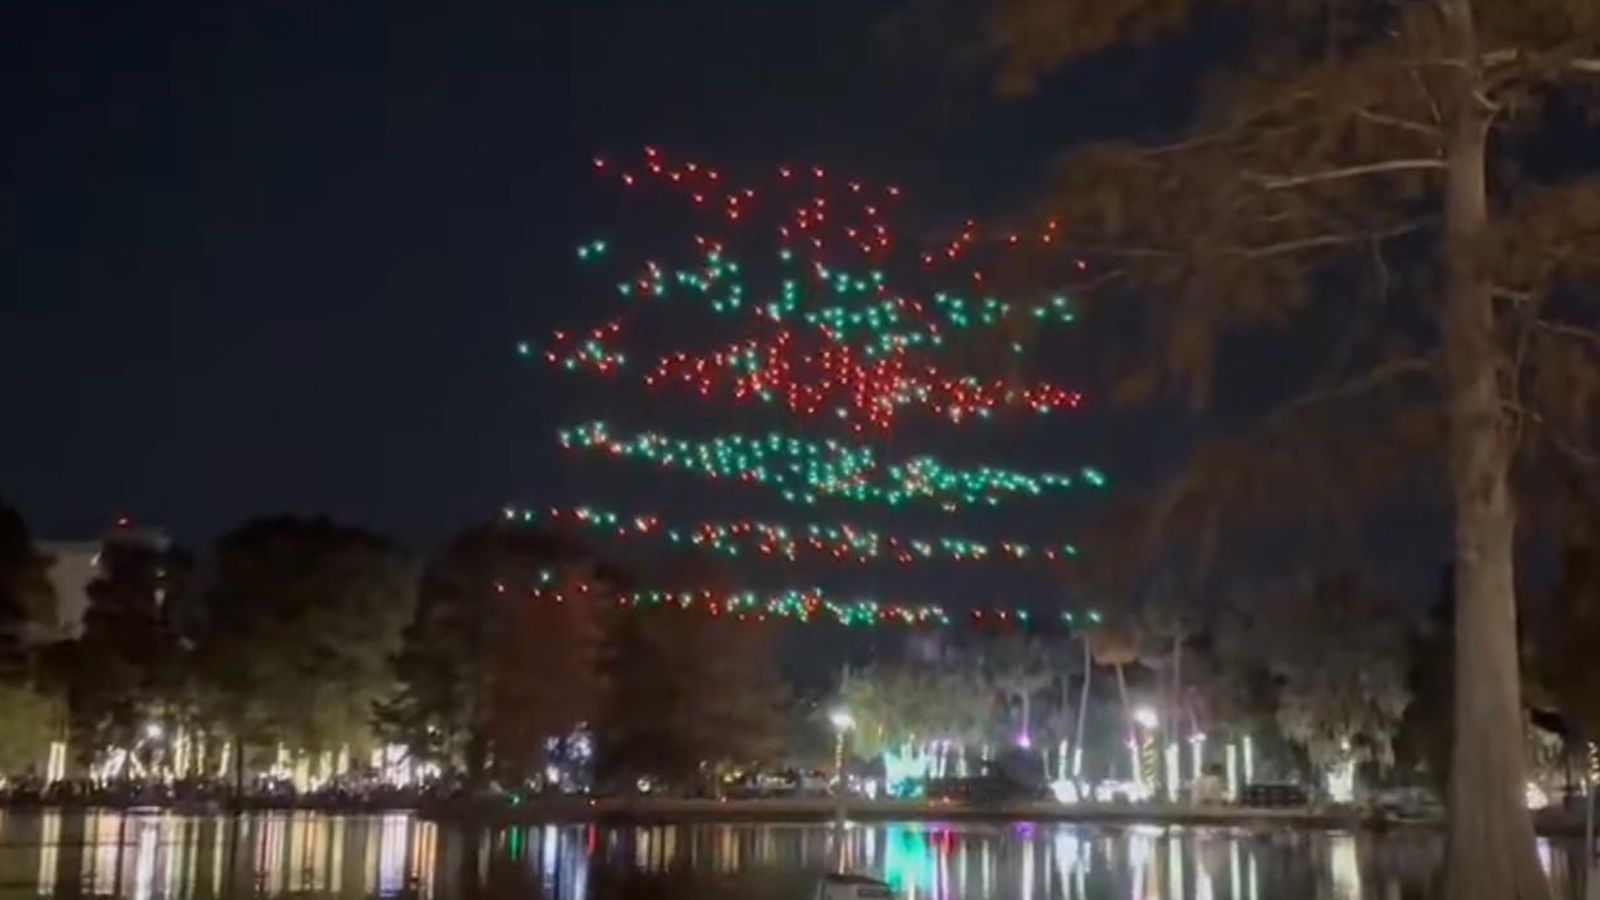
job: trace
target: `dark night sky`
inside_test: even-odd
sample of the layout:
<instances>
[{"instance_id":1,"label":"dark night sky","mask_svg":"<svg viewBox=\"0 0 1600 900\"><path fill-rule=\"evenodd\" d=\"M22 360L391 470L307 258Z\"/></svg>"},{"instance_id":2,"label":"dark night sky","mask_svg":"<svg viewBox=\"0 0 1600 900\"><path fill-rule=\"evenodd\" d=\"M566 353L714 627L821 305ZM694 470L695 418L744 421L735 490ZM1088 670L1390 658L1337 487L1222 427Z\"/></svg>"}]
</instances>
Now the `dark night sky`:
<instances>
[{"instance_id":1,"label":"dark night sky","mask_svg":"<svg viewBox=\"0 0 1600 900\"><path fill-rule=\"evenodd\" d=\"M518 362L513 343L598 319L595 298L611 291L581 282L570 251L596 217L590 155L631 153L650 142L739 171L766 170L778 160L814 161L902 184L927 207L954 216L1012 209L1046 181L1052 155L1072 142L1109 134L1152 133L1181 120L1207 42L1078 66L1026 101L997 98L984 60L952 49L978 40L961 22L908 30L886 25L910 0L474 3L388 2L127 4L14 2L2 12L10 128L4 225L9 289L0 308L0 491L44 538L93 538L119 513L165 527L194 547L250 516L270 512L325 513L426 545L511 503L599 502L628 510L861 520L848 506L803 513L745 492L709 491L696 478L566 463L553 442L558 425L628 410L633 425L673 426L638 398L607 399ZM1091 415L959 436L918 428L919 451L1032 469L1095 462L1125 486L1181 445L1181 426ZM1059 580L928 569L914 574L763 571L752 582L772 587L821 582L844 592L961 602L1028 602L1059 594ZM1076 538L1094 503L1066 500L1057 508L1003 509L950 522L928 514L865 518L906 531L1057 540Z\"/></svg>"},{"instance_id":2,"label":"dark night sky","mask_svg":"<svg viewBox=\"0 0 1600 900\"><path fill-rule=\"evenodd\" d=\"M90 536L123 511L196 543L259 511L324 512L391 531L411 541L431 541L511 500L584 498L550 447L553 427L584 412L551 404L552 382L517 366L510 343L577 320L569 254L589 186L583 164L592 151L628 152L651 140L738 167L809 157L895 178L956 210L1001 208L1044 178L1051 152L1081 136L1150 126L1141 85L1176 74L1171 61L1109 66L1068 76L1039 99L997 100L981 63L950 61L927 42L886 37L885 19L903 3L824 0L808 3L675 2L465 3L388 2L135 4L103 2L6 4L7 177L6 292L0 311L0 489L46 537Z\"/></svg>"}]
</instances>

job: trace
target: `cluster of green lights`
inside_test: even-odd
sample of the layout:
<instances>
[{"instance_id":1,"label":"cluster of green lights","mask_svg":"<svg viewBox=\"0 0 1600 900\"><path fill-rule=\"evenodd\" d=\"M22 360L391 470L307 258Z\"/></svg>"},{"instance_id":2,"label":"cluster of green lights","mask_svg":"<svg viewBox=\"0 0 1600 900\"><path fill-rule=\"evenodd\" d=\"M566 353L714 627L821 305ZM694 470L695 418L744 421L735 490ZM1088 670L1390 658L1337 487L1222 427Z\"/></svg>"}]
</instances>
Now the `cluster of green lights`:
<instances>
[{"instance_id":1,"label":"cluster of green lights","mask_svg":"<svg viewBox=\"0 0 1600 900\"><path fill-rule=\"evenodd\" d=\"M896 506L913 499L932 500L951 510L958 505L996 505L1010 496L1039 496L1050 490L1066 489L1080 480L1092 486L1104 486L1105 478L1097 469L1082 467L1076 475L1061 473L1028 474L990 466L954 468L926 455L890 465L881 464L870 447L850 446L834 440L812 441L779 434L764 436L727 435L701 441L681 439L649 431L630 436L613 436L604 422L597 421L559 431L560 443L570 449L604 451L614 456L639 459L665 467L684 468L714 479L727 479L773 487L789 502L813 504L823 496Z\"/></svg>"},{"instance_id":2,"label":"cluster of green lights","mask_svg":"<svg viewBox=\"0 0 1600 900\"><path fill-rule=\"evenodd\" d=\"M799 315L807 323L824 329L831 339L842 342L858 341L869 357L910 347L941 347L946 343L941 326L958 330L999 326L1023 311L1037 321L1070 325L1076 318L1066 297L1057 295L1042 303L1026 306L993 297L971 298L940 292L924 304L889 294L885 274L880 270L855 273L817 263L812 266L816 278L825 284L834 298L852 298L852 302L817 306L801 313L804 298L801 279L786 277L780 280L777 297L753 305L758 315L778 323ZM702 265L668 272L652 261L640 277L616 285L623 297L661 298L676 290L704 297L713 313L734 314L747 308L748 287L740 280L741 266L716 247L704 251ZM597 241L580 248L580 258L589 259L603 251L605 242ZM796 260L793 250L782 248L779 258L787 263Z\"/></svg>"},{"instance_id":3,"label":"cluster of green lights","mask_svg":"<svg viewBox=\"0 0 1600 900\"><path fill-rule=\"evenodd\" d=\"M578 247L576 252L579 261L589 261L603 256L609 247L605 240L593 240Z\"/></svg>"},{"instance_id":4,"label":"cluster of green lights","mask_svg":"<svg viewBox=\"0 0 1600 900\"><path fill-rule=\"evenodd\" d=\"M967 298L941 292L935 294L929 302L953 327L966 328L976 325L987 327L998 326L1014 315L1019 308L1008 302L995 297ZM1045 302L1026 308L1026 314L1035 320L1058 324L1071 324L1077 319L1066 297L1057 295Z\"/></svg>"},{"instance_id":5,"label":"cluster of green lights","mask_svg":"<svg viewBox=\"0 0 1600 900\"><path fill-rule=\"evenodd\" d=\"M805 557L864 563L885 558L903 564L939 560L957 562L1002 560L1050 563L1070 560L1079 553L1073 544L1042 544L1010 541L986 542L956 537L921 538L889 534L850 523L829 524L809 523L794 529L782 524L757 520L707 521L681 526L666 525L660 516L649 514L628 514L587 505L564 509L537 510L508 508L503 511L507 521L567 524L624 538L657 538L730 557L747 555L795 560Z\"/></svg>"}]
</instances>

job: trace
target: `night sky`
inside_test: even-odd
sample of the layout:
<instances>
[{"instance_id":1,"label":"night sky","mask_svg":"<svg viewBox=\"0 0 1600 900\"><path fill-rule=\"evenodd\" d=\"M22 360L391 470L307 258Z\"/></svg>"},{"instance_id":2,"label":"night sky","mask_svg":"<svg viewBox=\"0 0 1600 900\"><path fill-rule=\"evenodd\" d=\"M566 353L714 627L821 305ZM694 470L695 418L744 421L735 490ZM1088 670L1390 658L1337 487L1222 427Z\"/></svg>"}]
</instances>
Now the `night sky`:
<instances>
[{"instance_id":1,"label":"night sky","mask_svg":"<svg viewBox=\"0 0 1600 900\"><path fill-rule=\"evenodd\" d=\"M635 153L646 142L750 172L784 160L815 161L902 184L926 206L954 216L1014 209L1046 181L1052 155L1074 142L1109 134L1149 133L1175 121L1195 77L1194 53L1131 54L1071 70L1028 100L1000 99L970 23L897 20L907 1L440 3L384 2L158 4L13 2L4 11L7 107L6 295L0 308L0 491L45 538L91 538L122 513L199 545L251 515L270 512L327 513L425 546L509 503L603 502L629 509L785 512L747 493L707 500L697 478L565 464L553 438L558 425L628 409L638 425L672 426L635 397L608 400L516 359L514 342L597 320L608 286L582 282L571 252L599 215L588 160L595 153ZM1172 446L1168 433L1089 417L949 444L958 457L1026 468L1094 462L1116 479L1137 476ZM1037 509L954 525L928 520L907 524L997 538L1026 518L1035 537L1063 539L1066 520ZM923 429L920 450L944 454L946 435Z\"/></svg>"}]
</instances>

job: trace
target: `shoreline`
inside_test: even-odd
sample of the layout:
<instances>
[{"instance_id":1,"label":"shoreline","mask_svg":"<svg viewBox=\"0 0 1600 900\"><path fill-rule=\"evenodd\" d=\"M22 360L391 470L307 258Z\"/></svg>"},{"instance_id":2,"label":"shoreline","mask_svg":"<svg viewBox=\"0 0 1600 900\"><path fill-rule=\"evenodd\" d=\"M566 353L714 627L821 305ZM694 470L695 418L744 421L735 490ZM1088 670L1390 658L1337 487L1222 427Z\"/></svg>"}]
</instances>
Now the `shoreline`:
<instances>
[{"instance_id":1,"label":"shoreline","mask_svg":"<svg viewBox=\"0 0 1600 900\"><path fill-rule=\"evenodd\" d=\"M813 824L836 820L841 806L829 798L740 799L604 798L555 797L540 798L514 806L498 801L455 800L401 804L346 802L248 802L239 806L225 801L52 804L35 802L0 801L0 810L88 812L98 810L206 815L303 811L333 815L377 815L406 813L444 824L499 826L571 823L646 825L732 823ZM1196 827L1232 827L1256 830L1288 828L1381 831L1408 829L1443 829L1443 817L1399 819L1352 808L1281 808L1113 803L1062 804L1046 801L969 804L907 800L857 800L843 805L846 821L865 823L904 821L935 822L1025 822ZM1566 837L1583 834L1582 811L1552 809L1535 812L1535 828L1541 836Z\"/></svg>"}]
</instances>

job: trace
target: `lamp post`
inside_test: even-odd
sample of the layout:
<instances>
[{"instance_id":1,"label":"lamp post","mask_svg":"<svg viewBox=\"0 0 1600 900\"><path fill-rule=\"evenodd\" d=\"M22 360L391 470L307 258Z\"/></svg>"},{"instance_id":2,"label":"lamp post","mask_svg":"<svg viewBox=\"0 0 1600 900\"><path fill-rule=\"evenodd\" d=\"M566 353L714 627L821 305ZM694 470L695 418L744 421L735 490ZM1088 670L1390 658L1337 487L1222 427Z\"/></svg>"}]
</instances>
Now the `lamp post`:
<instances>
[{"instance_id":1,"label":"lamp post","mask_svg":"<svg viewBox=\"0 0 1600 900\"><path fill-rule=\"evenodd\" d=\"M1143 800L1151 799L1154 794L1154 786L1151 781L1156 777L1154 761L1146 758L1151 754L1152 734L1159 724L1159 717L1155 710L1147 706L1142 706L1135 709L1132 714L1133 721L1138 727L1136 736L1130 750L1136 782Z\"/></svg>"}]
</instances>

